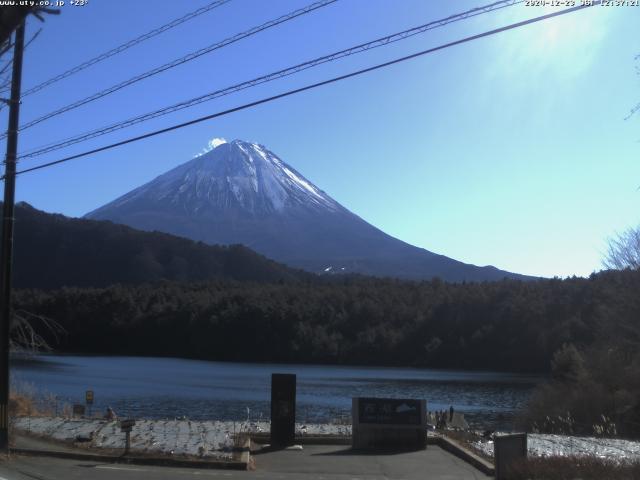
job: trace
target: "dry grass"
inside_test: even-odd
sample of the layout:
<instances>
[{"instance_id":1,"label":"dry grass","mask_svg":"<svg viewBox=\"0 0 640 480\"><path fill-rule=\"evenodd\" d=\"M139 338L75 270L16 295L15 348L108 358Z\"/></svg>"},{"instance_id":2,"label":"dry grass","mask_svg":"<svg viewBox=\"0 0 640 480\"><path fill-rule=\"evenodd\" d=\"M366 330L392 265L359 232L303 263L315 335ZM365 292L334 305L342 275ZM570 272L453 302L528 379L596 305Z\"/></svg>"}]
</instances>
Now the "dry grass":
<instances>
[{"instance_id":1,"label":"dry grass","mask_svg":"<svg viewBox=\"0 0 640 480\"><path fill-rule=\"evenodd\" d=\"M13 440L15 433L15 428L12 420L18 416L33 415L37 410L32 396L22 393L17 392L12 389L10 392L8 408L9 406L9 438Z\"/></svg>"},{"instance_id":2,"label":"dry grass","mask_svg":"<svg viewBox=\"0 0 640 480\"><path fill-rule=\"evenodd\" d=\"M531 457L514 465L511 478L515 480L534 480L538 479L551 480L572 480L576 479L587 480L640 480L640 460L619 460L605 459L592 456L578 457Z\"/></svg>"},{"instance_id":3,"label":"dry grass","mask_svg":"<svg viewBox=\"0 0 640 480\"><path fill-rule=\"evenodd\" d=\"M9 398L9 413L10 417L29 415L36 415L39 411L37 399L37 393L34 386L25 382L18 382L12 381Z\"/></svg>"},{"instance_id":4,"label":"dry grass","mask_svg":"<svg viewBox=\"0 0 640 480\"><path fill-rule=\"evenodd\" d=\"M69 416L71 413L71 407L68 403L59 401L54 394L41 392L31 384L24 382L12 382L9 400L9 413L10 417L23 416L51 416L58 415Z\"/></svg>"},{"instance_id":5,"label":"dry grass","mask_svg":"<svg viewBox=\"0 0 640 480\"><path fill-rule=\"evenodd\" d=\"M12 417L18 416L31 415L35 409L33 401L31 398L20 394L16 394L12 392L9 399L9 415Z\"/></svg>"}]
</instances>

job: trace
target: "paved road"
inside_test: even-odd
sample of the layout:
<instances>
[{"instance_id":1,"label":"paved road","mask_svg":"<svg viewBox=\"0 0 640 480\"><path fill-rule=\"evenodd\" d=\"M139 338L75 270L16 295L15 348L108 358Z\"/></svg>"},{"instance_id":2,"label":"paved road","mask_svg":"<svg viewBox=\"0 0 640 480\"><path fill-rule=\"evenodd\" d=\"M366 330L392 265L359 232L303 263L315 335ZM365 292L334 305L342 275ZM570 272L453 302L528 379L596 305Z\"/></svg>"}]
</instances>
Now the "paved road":
<instances>
[{"instance_id":1,"label":"paved road","mask_svg":"<svg viewBox=\"0 0 640 480\"><path fill-rule=\"evenodd\" d=\"M288 450L255 454L256 471L238 471L210 470L111 464L52 458L14 456L10 461L0 464L0 480L84 480L88 478L99 480L108 479L128 480L141 479L186 479L209 478L213 479L308 480L412 480L416 479L476 480L489 478L461 460L437 447L431 446L425 451L398 454L380 455L352 454L348 447L307 445L303 451Z\"/></svg>"},{"instance_id":2,"label":"paved road","mask_svg":"<svg viewBox=\"0 0 640 480\"><path fill-rule=\"evenodd\" d=\"M255 453L256 473L271 472L284 476L278 478L305 478L310 480L335 479L377 479L419 480L430 479L457 480L473 480L490 478L463 461L438 447L429 445L428 449L414 452L390 454L373 454L353 453L348 446L306 445L303 451L282 450L265 454Z\"/></svg>"}]
</instances>

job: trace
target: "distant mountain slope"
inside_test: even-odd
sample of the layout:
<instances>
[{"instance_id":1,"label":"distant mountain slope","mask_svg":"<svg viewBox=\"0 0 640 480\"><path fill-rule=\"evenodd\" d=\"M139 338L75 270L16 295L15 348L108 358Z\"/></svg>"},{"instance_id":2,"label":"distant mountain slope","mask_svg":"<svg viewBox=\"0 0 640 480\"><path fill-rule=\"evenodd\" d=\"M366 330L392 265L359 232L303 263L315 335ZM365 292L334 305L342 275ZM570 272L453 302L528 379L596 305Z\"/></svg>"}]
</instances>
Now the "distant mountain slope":
<instances>
[{"instance_id":1,"label":"distant mountain slope","mask_svg":"<svg viewBox=\"0 0 640 480\"><path fill-rule=\"evenodd\" d=\"M116 283L135 284L160 280L195 281L218 279L265 282L290 281L312 277L308 273L291 269L268 259L243 246L211 246L159 232L143 232L109 222L69 218L62 215L47 213L36 209L25 203L19 203L16 207L16 216L14 258L14 285L18 288L57 288L63 286L98 287Z\"/></svg>"},{"instance_id":2,"label":"distant mountain slope","mask_svg":"<svg viewBox=\"0 0 640 480\"><path fill-rule=\"evenodd\" d=\"M144 230L158 230L212 244L230 244L239 243L278 261L314 272L352 272L371 275L418 279L437 277L450 281L477 281L527 277L500 270L492 266L480 267L460 262L411 245L388 235L349 211L266 148L257 144L237 140L217 146L212 151L179 166L108 204L87 214L87 218L109 220Z\"/></svg>"}]
</instances>

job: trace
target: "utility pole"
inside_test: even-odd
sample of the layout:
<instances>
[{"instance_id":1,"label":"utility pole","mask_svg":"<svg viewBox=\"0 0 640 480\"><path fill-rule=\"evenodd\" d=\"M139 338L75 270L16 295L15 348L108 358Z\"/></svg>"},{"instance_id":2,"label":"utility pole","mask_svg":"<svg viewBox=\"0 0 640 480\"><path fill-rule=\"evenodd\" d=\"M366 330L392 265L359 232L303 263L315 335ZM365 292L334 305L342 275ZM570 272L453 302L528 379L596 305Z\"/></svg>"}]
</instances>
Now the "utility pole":
<instances>
[{"instance_id":1,"label":"utility pole","mask_svg":"<svg viewBox=\"0 0 640 480\"><path fill-rule=\"evenodd\" d=\"M7 141L4 182L4 196L0 258L0 300L1 304L0 319L0 452L9 452L9 414L8 410L9 396L9 339L11 316L12 263L16 165L21 87L22 64L24 45L25 22L23 20L16 29L15 35L13 65Z\"/></svg>"}]
</instances>

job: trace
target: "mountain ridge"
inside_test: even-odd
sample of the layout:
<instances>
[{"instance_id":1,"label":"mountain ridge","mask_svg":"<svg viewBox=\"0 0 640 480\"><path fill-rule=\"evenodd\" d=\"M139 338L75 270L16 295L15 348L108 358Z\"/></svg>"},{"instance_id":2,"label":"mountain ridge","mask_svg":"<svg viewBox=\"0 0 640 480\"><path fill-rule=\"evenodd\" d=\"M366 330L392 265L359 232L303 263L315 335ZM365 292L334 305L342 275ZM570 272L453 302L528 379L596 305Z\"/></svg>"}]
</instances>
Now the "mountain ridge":
<instances>
[{"instance_id":1,"label":"mountain ridge","mask_svg":"<svg viewBox=\"0 0 640 480\"><path fill-rule=\"evenodd\" d=\"M235 140L217 146L210 151L176 167L118 198L86 214L85 218L111 221L147 231L157 230L211 244L242 244L276 261L317 273L333 271L418 280L438 277L448 281L478 281L508 278L530 279L530 277L500 270L492 266L481 267L461 262L406 243L387 234L348 210L263 145Z\"/></svg>"},{"instance_id":2,"label":"mountain ridge","mask_svg":"<svg viewBox=\"0 0 640 480\"><path fill-rule=\"evenodd\" d=\"M162 281L195 282L215 280L267 283L313 281L314 275L300 270L293 269L266 258L241 245L221 246L208 245L161 232L145 232L111 222L72 218L39 210L21 201L16 206L16 216L13 283L16 288L30 288L53 289L63 287L104 287L114 284L132 285Z\"/></svg>"}]
</instances>

